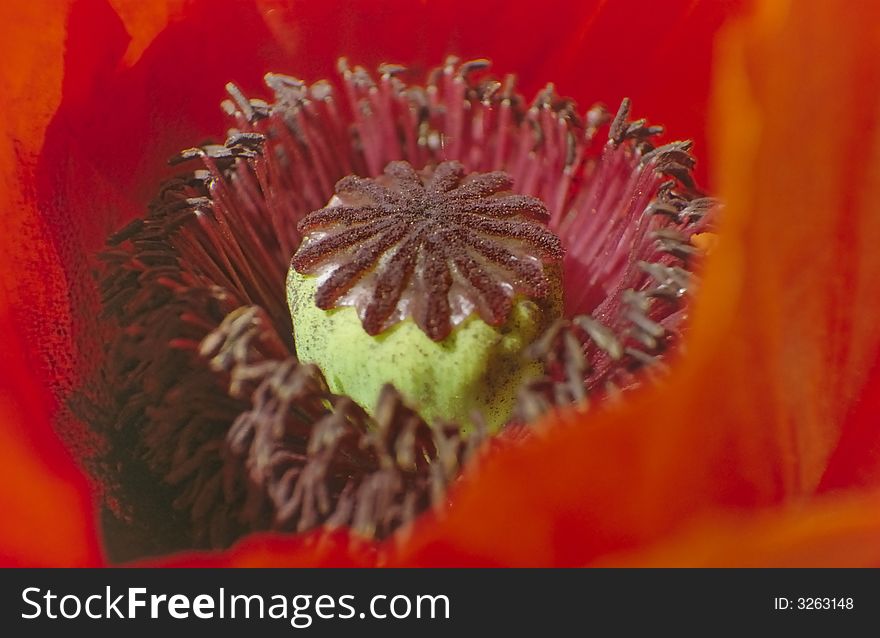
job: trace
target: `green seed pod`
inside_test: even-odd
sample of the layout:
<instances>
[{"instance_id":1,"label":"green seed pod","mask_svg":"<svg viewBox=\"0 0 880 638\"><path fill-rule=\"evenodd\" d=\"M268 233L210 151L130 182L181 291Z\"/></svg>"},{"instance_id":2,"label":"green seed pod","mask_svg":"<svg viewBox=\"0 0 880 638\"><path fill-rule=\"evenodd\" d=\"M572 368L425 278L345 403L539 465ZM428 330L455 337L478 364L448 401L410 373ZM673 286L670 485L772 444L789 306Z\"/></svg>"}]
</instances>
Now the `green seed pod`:
<instances>
[{"instance_id":1,"label":"green seed pod","mask_svg":"<svg viewBox=\"0 0 880 638\"><path fill-rule=\"evenodd\" d=\"M519 387L527 380L543 373L540 364L525 357L525 350L561 313L561 243L545 224L549 216L543 203L537 198L513 193L511 177L502 171L467 174L459 162L443 162L418 172L407 162L391 162L380 177L371 180L351 175L339 181L329 205L306 216L298 227L304 238L292 260L286 286L298 358L320 366L332 391L346 394L369 411L374 409L382 386L390 382L427 422L456 422L466 427L477 410L493 429L509 420Z\"/></svg>"},{"instance_id":2,"label":"green seed pod","mask_svg":"<svg viewBox=\"0 0 880 638\"><path fill-rule=\"evenodd\" d=\"M562 311L559 296L537 302L523 297L515 300L507 321L497 329L473 314L440 341L431 340L411 318L403 320L374 337L365 331L354 307L346 307L321 310L315 303L318 277L300 274L291 268L287 280L287 296L293 321L297 355L302 361L316 364L322 370L331 391L349 396L369 412L374 411L382 385L392 383L410 405L428 422L447 421L469 426L474 411L480 411L491 429L497 429L509 419L515 403L517 390L524 381L542 375L542 365L524 356L524 351Z\"/></svg>"}]
</instances>

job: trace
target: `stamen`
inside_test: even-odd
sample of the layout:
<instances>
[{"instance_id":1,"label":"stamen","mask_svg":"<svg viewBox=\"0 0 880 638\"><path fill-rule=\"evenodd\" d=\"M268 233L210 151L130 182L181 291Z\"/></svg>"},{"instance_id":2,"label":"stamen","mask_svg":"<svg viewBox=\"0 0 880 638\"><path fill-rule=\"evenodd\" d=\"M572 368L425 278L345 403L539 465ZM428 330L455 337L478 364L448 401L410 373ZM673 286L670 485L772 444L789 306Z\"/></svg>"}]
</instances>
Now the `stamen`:
<instances>
[{"instance_id":1,"label":"stamen","mask_svg":"<svg viewBox=\"0 0 880 638\"><path fill-rule=\"evenodd\" d=\"M282 360L261 359L260 343L266 338L254 325L267 321L259 307L237 309L202 344L201 355L210 358L213 369L228 375L231 395L245 391L251 398L251 407L240 414L227 433L223 457L223 498L252 529L305 530L320 524L347 525L368 536L385 536L431 505L441 506L443 501L434 501L437 480L449 483L472 452L461 438L457 428L432 428L401 403L399 396L390 386L383 391L374 421L350 399L330 394L315 367L297 363L293 357ZM445 470L439 475L429 469L435 464Z\"/></svg>"}]
</instances>

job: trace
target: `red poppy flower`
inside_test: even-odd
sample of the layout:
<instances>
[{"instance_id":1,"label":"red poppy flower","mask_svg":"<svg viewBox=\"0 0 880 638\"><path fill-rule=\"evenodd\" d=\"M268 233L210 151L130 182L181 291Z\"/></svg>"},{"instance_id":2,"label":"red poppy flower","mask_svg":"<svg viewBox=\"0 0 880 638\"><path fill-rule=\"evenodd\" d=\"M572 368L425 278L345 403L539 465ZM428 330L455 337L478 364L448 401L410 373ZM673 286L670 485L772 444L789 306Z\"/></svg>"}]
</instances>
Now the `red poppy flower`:
<instances>
[{"instance_id":1,"label":"red poppy flower","mask_svg":"<svg viewBox=\"0 0 880 638\"><path fill-rule=\"evenodd\" d=\"M490 454L469 468L451 494L452 506L378 545L347 535L249 536L229 551L197 560L227 564L578 565L601 564L879 564L880 432L876 422L880 356L880 258L871 248L880 237L880 220L872 196L880 179L877 15L836 12L820 3L765 3L741 22L725 3L670 3L665 11L642 18L638 3L564 3L535 15L502 3L437 7L401 2L382 8L263 2L217 7L207 2L151 4L95 1L47 10L31 3L3 21L6 136L1 152L5 219L2 280L7 299L0 315L6 348L0 397L1 502L8 522L0 533L3 561L15 565L103 563L90 487L73 459L94 441L58 404L97 363L101 335L93 320L98 310L89 261L120 223L137 215L166 172L163 158L223 129L214 107L230 78L250 92L264 71L288 71L314 80L328 74L340 53L368 66L389 60L429 66L451 50L464 56L489 56L501 70L517 72L527 93L549 80L581 103L618 101L624 94L675 137L692 137L706 162L697 170L726 200L720 240L707 263L683 355L675 360L668 378L587 415L571 411L537 425L534 440Z\"/></svg>"}]
</instances>

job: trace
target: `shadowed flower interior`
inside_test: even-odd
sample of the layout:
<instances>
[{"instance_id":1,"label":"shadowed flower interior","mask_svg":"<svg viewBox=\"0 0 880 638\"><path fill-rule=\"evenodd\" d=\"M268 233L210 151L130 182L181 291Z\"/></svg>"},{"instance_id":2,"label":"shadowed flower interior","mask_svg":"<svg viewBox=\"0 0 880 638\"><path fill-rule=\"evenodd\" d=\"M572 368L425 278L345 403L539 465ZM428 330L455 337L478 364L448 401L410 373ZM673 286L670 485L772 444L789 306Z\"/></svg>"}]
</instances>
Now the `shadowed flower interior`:
<instances>
[{"instance_id":1,"label":"shadowed flower interior","mask_svg":"<svg viewBox=\"0 0 880 638\"><path fill-rule=\"evenodd\" d=\"M383 65L376 75L340 62L341 81L307 84L291 77L267 74L272 100L248 99L232 84L223 107L233 122L225 142L187 149L173 161L202 164L162 186L146 215L109 238L100 285L109 338L101 371L76 399L76 409L103 441L91 464L105 486L110 507L141 542L113 550L122 558L193 547L224 547L249 530L350 526L360 535L384 537L429 507L443 508L446 490L474 454L488 445L517 445L528 436L527 423L561 406L587 404L635 387L662 370L683 329L701 243L693 238L711 228L715 201L699 192L691 176L690 143L653 144L662 129L631 118L627 99L613 117L599 104L582 115L549 85L530 103L516 92L514 78L494 79L485 60L463 62L451 57L419 86L404 67ZM493 328L505 323L516 295L548 296L550 263L562 273L564 317L549 322L524 352L540 371L517 387L515 412L498 435L490 436L479 414L467 434L450 419L424 419L392 385L385 386L373 411L332 390L319 367L299 361L285 296L285 280L292 255L294 269L324 277L315 297L317 307L355 306L367 335L380 335L408 315L434 342L449 338L471 311ZM437 214L425 219L405 208L416 200ZM431 206L419 199L427 191L450 194ZM384 187L394 182L409 204Z\"/></svg>"}]
</instances>

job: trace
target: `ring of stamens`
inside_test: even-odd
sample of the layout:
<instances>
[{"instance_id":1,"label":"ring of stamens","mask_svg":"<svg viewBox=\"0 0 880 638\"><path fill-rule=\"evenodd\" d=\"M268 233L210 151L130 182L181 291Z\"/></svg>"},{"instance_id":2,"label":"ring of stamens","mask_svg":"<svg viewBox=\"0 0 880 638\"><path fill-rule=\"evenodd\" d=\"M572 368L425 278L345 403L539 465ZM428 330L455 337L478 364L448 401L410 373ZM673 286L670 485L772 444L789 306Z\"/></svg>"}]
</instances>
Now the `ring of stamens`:
<instances>
[{"instance_id":1,"label":"ring of stamens","mask_svg":"<svg viewBox=\"0 0 880 638\"><path fill-rule=\"evenodd\" d=\"M92 463L109 490L111 507L141 538L117 558L192 547L223 547L250 530L299 530L321 525L350 525L363 535L387 535L429 506L444 506L444 490L484 438L478 434L463 440L455 428L428 428L389 390L374 420L342 397L331 395L316 370L296 362L284 298L284 279L290 259L307 235L320 229L335 231L353 212L325 206L340 179L342 192L373 199L374 208L387 197L364 178L378 178L389 163L404 159L418 171L435 166L433 179L443 186L463 171L497 176L457 188L508 189L496 171L507 173L515 191L449 218L468 225L477 216L483 236L506 236L515 228L542 228L531 220L544 215L558 245L536 229L522 241L561 258L566 288L566 317L535 344L531 354L544 360L547 376L522 388L518 420L528 423L549 410L613 394L651 378L680 337L699 252L689 238L710 228L715 202L695 189L689 143L653 146L660 129L630 118L627 100L613 119L598 105L582 116L549 86L530 105L515 91L512 77L499 81L487 75L485 60L461 63L451 57L423 86L406 84L401 67L382 67L377 77L341 62L341 91L327 81L310 85L273 73L265 77L275 101L249 100L233 85L225 107L234 128L225 143L187 149L175 161L201 163L201 167L165 185L145 216L110 238L101 286L109 339L99 377L76 399L76 407L106 443ZM440 251L441 238L427 231L415 234L428 253L446 256L420 265L432 289L446 287L449 260L473 282L483 280L461 255L494 265L515 284L540 293L543 279L507 244L482 243L463 233L452 256ZM406 250L379 285L384 300L372 305L366 324L376 331L396 315L392 302L406 274L416 272ZM435 294L420 321L432 335L440 336L454 323ZM506 308L487 283L474 286L477 311L497 322ZM353 267L328 286L322 304L336 303L357 285L357 268ZM306 242L297 257L303 270L328 264ZM390 177L417 186L411 172L395 163ZM403 232L393 241L399 246L414 236ZM382 223L379 211L361 226Z\"/></svg>"}]
</instances>

